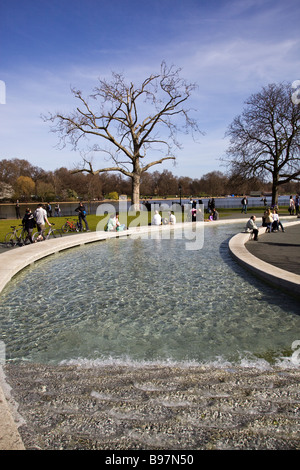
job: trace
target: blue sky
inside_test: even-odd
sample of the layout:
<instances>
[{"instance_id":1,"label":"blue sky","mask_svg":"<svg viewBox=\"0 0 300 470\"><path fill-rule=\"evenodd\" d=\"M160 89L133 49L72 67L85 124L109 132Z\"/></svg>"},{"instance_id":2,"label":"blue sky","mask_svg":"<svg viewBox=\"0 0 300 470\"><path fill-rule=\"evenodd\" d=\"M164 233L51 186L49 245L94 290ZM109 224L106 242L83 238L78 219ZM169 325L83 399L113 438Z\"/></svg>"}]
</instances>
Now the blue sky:
<instances>
[{"instance_id":1,"label":"blue sky","mask_svg":"<svg viewBox=\"0 0 300 470\"><path fill-rule=\"evenodd\" d=\"M245 99L270 83L289 82L300 79L300 0L218 0L153 0L149 2L130 0L13 0L0 0L0 79L5 85L5 103L0 103L0 159L23 158L47 170L54 170L62 166L72 169L82 158L69 147L62 150L56 148L57 138L40 116L49 112L70 112L76 104L69 87L74 86L89 94L97 83L98 77L109 78L112 71L121 72L130 80L138 84L151 73L158 72L162 61L182 69L181 76L198 84L198 89L193 95L190 106L196 109L194 116L204 134L196 144L190 136L179 136L183 149L177 152L176 167L169 161L152 169L161 171L168 169L176 175L197 178L213 170L225 171L219 160L225 153L229 141L224 137L226 130L236 115L242 112ZM96 160L99 168L107 165L99 155Z\"/></svg>"}]
</instances>

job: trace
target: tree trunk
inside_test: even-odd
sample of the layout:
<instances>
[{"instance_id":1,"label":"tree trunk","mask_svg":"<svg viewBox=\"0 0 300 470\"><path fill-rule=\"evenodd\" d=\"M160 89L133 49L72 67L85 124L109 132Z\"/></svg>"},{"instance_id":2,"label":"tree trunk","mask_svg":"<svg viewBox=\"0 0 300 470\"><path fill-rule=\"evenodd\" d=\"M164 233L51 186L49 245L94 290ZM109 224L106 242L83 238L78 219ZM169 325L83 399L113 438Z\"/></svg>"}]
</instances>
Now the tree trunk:
<instances>
[{"instance_id":1,"label":"tree trunk","mask_svg":"<svg viewBox=\"0 0 300 470\"><path fill-rule=\"evenodd\" d=\"M135 210L139 210L140 206L140 175L135 173L132 177L132 198L131 202L134 207Z\"/></svg>"},{"instance_id":2,"label":"tree trunk","mask_svg":"<svg viewBox=\"0 0 300 470\"><path fill-rule=\"evenodd\" d=\"M273 175L272 193L272 205L278 205L278 175Z\"/></svg>"}]
</instances>

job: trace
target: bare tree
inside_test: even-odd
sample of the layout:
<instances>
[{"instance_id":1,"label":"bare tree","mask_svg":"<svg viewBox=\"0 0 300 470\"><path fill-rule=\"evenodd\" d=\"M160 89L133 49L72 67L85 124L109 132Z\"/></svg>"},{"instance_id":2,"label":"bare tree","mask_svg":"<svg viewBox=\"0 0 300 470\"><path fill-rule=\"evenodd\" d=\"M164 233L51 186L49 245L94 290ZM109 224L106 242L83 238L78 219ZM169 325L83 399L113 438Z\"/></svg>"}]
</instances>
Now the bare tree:
<instances>
[{"instance_id":1,"label":"bare tree","mask_svg":"<svg viewBox=\"0 0 300 470\"><path fill-rule=\"evenodd\" d=\"M196 88L195 84L188 83L180 77L181 69L175 69L174 66L168 67L164 61L159 74L153 74L147 77L138 88L132 83L126 84L122 74L113 73L111 82L100 78L98 85L86 100L80 90L73 89L72 93L79 102L79 107L69 115L64 115L57 113L43 118L54 123L52 130L60 135L60 143L64 145L69 142L75 150L83 138L95 139L102 144L94 143L83 156L84 166L75 170L95 174L110 171L120 172L132 180L132 204L138 204L140 196L140 181L141 175L152 167L169 159L175 159L174 148L181 148L177 138L178 131L199 132L198 126L195 120L190 117L190 109L185 109L185 103ZM93 158L88 156L96 151L104 152L113 161L113 165L99 169L94 169ZM156 151L163 152L163 157L146 163L146 156Z\"/></svg>"},{"instance_id":2,"label":"bare tree","mask_svg":"<svg viewBox=\"0 0 300 470\"><path fill-rule=\"evenodd\" d=\"M261 92L254 94L245 102L246 106L242 114L234 119L227 132L231 139L230 145L227 151L233 173L238 174L247 178L255 176L272 180L272 204L277 204L279 186L293 180L300 180L300 105L292 101L291 87L286 84L271 84L263 88Z\"/></svg>"}]
</instances>

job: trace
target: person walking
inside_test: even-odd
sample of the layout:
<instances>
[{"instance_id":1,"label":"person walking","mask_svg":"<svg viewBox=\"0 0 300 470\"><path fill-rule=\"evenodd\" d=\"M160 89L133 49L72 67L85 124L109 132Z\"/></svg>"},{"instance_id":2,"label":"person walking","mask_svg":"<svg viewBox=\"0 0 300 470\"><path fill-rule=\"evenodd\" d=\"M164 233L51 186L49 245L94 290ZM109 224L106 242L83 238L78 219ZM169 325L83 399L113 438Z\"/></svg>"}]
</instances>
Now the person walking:
<instances>
[{"instance_id":1,"label":"person walking","mask_svg":"<svg viewBox=\"0 0 300 470\"><path fill-rule=\"evenodd\" d=\"M34 216L30 208L27 208L25 212L25 214L22 220L22 224L27 233L27 237L26 240L29 239L30 243L33 243L32 234L33 230L36 226L36 222L34 218Z\"/></svg>"},{"instance_id":2,"label":"person walking","mask_svg":"<svg viewBox=\"0 0 300 470\"><path fill-rule=\"evenodd\" d=\"M45 226L46 222L50 228L51 224L48 220L46 211L40 203L34 213L34 218L35 218L39 235L38 239L41 240L41 239L45 239L44 234Z\"/></svg>"}]
</instances>

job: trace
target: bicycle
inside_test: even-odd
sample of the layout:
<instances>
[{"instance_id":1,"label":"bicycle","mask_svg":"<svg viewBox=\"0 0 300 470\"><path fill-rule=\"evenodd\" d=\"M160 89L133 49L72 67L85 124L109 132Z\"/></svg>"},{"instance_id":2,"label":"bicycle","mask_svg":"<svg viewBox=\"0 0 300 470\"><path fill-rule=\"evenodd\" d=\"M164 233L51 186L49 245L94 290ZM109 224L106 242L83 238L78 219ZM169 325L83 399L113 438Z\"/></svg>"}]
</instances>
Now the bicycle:
<instances>
[{"instance_id":1,"label":"bicycle","mask_svg":"<svg viewBox=\"0 0 300 470\"><path fill-rule=\"evenodd\" d=\"M79 231L78 222L75 224L75 222L76 221L67 219L67 220L63 226L62 225L61 230L63 233L72 232L77 232Z\"/></svg>"},{"instance_id":2,"label":"bicycle","mask_svg":"<svg viewBox=\"0 0 300 470\"><path fill-rule=\"evenodd\" d=\"M12 226L10 227L14 230L12 232L8 232L5 237L5 245L7 248L17 246L15 245L21 246L25 245L25 243L28 237L27 230L26 232L25 228L21 225L18 226L22 228L17 228L17 226Z\"/></svg>"},{"instance_id":3,"label":"bicycle","mask_svg":"<svg viewBox=\"0 0 300 470\"><path fill-rule=\"evenodd\" d=\"M53 238L62 237L62 233L61 229L54 229L51 227L55 225L56 224L51 224L46 234L44 233L36 232L33 236L33 242L37 242L47 240L51 238L52 237Z\"/></svg>"}]
</instances>

